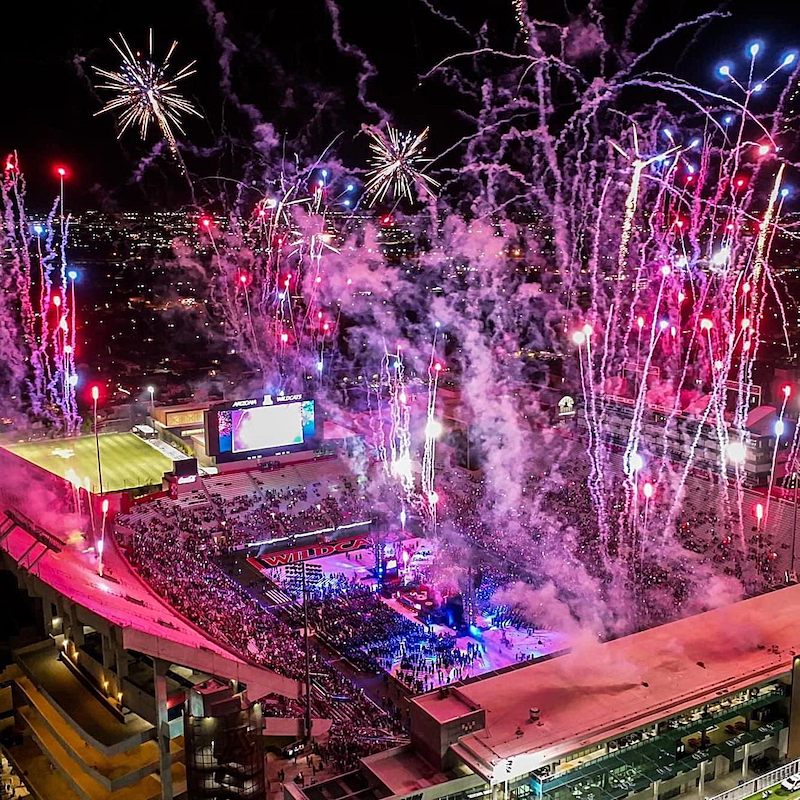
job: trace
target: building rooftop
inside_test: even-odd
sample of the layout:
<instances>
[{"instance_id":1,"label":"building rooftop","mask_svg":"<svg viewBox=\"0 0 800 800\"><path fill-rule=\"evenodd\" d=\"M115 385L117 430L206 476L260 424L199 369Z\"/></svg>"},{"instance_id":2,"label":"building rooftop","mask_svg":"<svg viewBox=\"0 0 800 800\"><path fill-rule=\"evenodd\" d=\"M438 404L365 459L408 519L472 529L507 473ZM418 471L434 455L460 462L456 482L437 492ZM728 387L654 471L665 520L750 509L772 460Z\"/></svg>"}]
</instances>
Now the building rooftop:
<instances>
[{"instance_id":1,"label":"building rooftop","mask_svg":"<svg viewBox=\"0 0 800 800\"><path fill-rule=\"evenodd\" d=\"M433 692L414 701L441 725L481 707L486 712L485 729L461 738L456 751L471 767L488 778L497 770L521 775L566 754L648 724L790 671L795 654L800 652L800 584L605 643L576 646L571 653L495 677L453 688L447 698ZM531 708L538 709L539 722L529 722Z\"/></svg>"},{"instance_id":2,"label":"building rooftop","mask_svg":"<svg viewBox=\"0 0 800 800\"><path fill-rule=\"evenodd\" d=\"M421 791L427 788L451 780L459 775L445 774L435 769L415 752L412 747L406 745L362 758L362 763L392 794L398 796Z\"/></svg>"}]
</instances>

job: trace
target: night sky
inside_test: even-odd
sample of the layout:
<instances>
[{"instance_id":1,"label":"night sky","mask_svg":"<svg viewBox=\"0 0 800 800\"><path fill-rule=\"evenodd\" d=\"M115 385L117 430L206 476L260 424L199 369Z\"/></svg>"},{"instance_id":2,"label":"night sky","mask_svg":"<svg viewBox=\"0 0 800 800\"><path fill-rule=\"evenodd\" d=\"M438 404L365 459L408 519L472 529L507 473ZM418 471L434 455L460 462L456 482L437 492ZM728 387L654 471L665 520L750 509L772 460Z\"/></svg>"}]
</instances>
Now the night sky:
<instances>
[{"instance_id":1,"label":"night sky","mask_svg":"<svg viewBox=\"0 0 800 800\"><path fill-rule=\"evenodd\" d=\"M196 58L198 74L186 80L182 91L203 110L205 119L187 121L187 138L197 148L211 148L223 130L242 143L249 139L249 126L221 89L220 51L203 0L167 0L51 2L36 5L20 3L6 21L0 64L4 78L3 114L0 118L0 150L17 149L29 182L31 206L48 204L54 188L53 166L60 161L70 166L69 202L74 209L167 206L186 201L179 191L172 190L179 176L167 162L149 171L143 182L132 180L137 165L158 139L153 130L146 145L131 131L118 142L112 116L93 117L106 95L95 94L90 64L115 69L118 59L107 38L122 31L132 47L145 48L149 27L155 30L157 54L163 54L174 37L181 42L172 62L176 67ZM331 19L324 0L218 0L217 10L225 14L228 35L238 49L232 60L233 88L243 102L252 103L279 132L296 141L300 135L310 151L323 148L338 131L344 132L336 148L344 162L362 166L368 153L364 137L356 137L361 122L374 123L379 120L359 104L355 92L360 60L338 52L331 35ZM422 0L397 0L383 3L339 0L343 40L363 50L379 72L368 84L368 97L385 107L399 126L417 130L431 124L430 153L442 151L466 128L456 95L435 82L418 87L418 76L447 54L476 47L475 41L432 13ZM682 36L658 51L647 64L715 88L714 67L724 58L744 62L744 46L755 38L763 41L768 70L792 45L800 49L800 7L785 12L781 5L733 2L724 6L733 16ZM484 23L493 46L513 49L515 29L511 0L428 0L445 14L455 14L467 30L478 32ZM676 23L721 6L706 2L653 0L638 21L635 39L638 50ZM580 12L584 4L539 2L529 4L539 18L564 23ZM602 5L612 30L621 31L631 3L610 2ZM248 154L230 151L214 165L198 165L197 173L235 172L234 162Z\"/></svg>"}]
</instances>

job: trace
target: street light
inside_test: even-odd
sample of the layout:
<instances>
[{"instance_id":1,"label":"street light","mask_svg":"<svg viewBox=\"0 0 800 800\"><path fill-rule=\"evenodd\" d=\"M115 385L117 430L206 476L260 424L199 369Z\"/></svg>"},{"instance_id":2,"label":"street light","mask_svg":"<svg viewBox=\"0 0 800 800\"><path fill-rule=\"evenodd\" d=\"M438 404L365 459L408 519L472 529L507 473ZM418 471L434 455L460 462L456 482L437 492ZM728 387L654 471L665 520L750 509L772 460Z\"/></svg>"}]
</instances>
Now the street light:
<instances>
[{"instance_id":1,"label":"street light","mask_svg":"<svg viewBox=\"0 0 800 800\"><path fill-rule=\"evenodd\" d=\"M151 385L150 384L147 388L148 393L149 391L150 399L150 408L152 412L152 410L154 406L154 395L155 387Z\"/></svg>"},{"instance_id":2,"label":"street light","mask_svg":"<svg viewBox=\"0 0 800 800\"><path fill-rule=\"evenodd\" d=\"M91 390L91 394L93 402L94 426L94 430L96 446L97 465L98 471L99 490L101 495L104 493L103 488L101 464L101 459L99 442L98 423L98 410L99 388L96 384Z\"/></svg>"},{"instance_id":3,"label":"street light","mask_svg":"<svg viewBox=\"0 0 800 800\"><path fill-rule=\"evenodd\" d=\"M433 534L435 539L437 527L437 505L439 501L439 494L433 489L428 495L429 505L433 523Z\"/></svg>"},{"instance_id":4,"label":"street light","mask_svg":"<svg viewBox=\"0 0 800 800\"><path fill-rule=\"evenodd\" d=\"M305 671L305 715L304 726L305 740L308 745L311 741L312 735L311 681L310 664L310 647L309 636L308 603L306 560L301 561L302 577L302 586L303 608Z\"/></svg>"},{"instance_id":5,"label":"street light","mask_svg":"<svg viewBox=\"0 0 800 800\"><path fill-rule=\"evenodd\" d=\"M796 461L792 464L793 494L793 499L794 503L793 516L792 541L790 569L790 573L794 573L794 567L796 550L797 528L798 506L798 477L800 477L798 473L798 465Z\"/></svg>"}]
</instances>

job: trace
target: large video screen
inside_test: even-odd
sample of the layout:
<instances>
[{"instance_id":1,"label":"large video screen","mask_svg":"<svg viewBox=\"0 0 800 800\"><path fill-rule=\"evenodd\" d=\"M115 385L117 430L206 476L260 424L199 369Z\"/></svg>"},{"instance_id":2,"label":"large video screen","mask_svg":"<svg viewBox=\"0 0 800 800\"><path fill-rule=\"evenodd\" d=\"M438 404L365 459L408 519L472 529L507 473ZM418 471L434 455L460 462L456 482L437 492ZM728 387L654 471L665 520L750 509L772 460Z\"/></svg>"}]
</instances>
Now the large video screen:
<instances>
[{"instance_id":1,"label":"large video screen","mask_svg":"<svg viewBox=\"0 0 800 800\"><path fill-rule=\"evenodd\" d=\"M296 448L314 439L316 432L315 407L313 400L304 400L299 402L291 402L242 408L233 408L215 411L218 432L218 453L235 455L250 453L254 451L274 451L283 448Z\"/></svg>"}]
</instances>

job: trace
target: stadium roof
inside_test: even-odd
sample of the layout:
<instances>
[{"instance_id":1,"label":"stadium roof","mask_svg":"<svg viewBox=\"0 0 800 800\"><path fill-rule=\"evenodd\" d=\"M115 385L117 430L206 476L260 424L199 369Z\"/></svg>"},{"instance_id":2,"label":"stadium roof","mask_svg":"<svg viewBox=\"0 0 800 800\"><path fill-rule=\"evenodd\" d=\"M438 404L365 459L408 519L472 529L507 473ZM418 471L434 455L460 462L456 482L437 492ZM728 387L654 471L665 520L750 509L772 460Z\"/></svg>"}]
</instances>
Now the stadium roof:
<instances>
[{"instance_id":1,"label":"stadium roof","mask_svg":"<svg viewBox=\"0 0 800 800\"><path fill-rule=\"evenodd\" d=\"M77 530L61 551L49 548L20 527L14 527L6 536L0 536L0 549L16 566L18 570L41 581L99 618L106 620L122 628L123 646L169 662L185 666L223 678L236 680L247 684L251 697L260 697L272 691L294 697L298 694L298 683L245 661L212 640L177 614L140 579L117 550L112 537L107 537L103 561L104 577L98 576L95 555L86 551L88 543Z\"/></svg>"},{"instance_id":2,"label":"stadium roof","mask_svg":"<svg viewBox=\"0 0 800 800\"><path fill-rule=\"evenodd\" d=\"M480 708L485 710L485 729L461 738L454 750L471 768L491 781L493 775L507 777L524 774L566 754L619 735L790 671L795 654L800 652L800 584L606 643L575 648L571 653L502 675L453 688L447 698L433 692L413 700L441 725ZM539 709L539 722L529 722L531 708Z\"/></svg>"}]
</instances>

